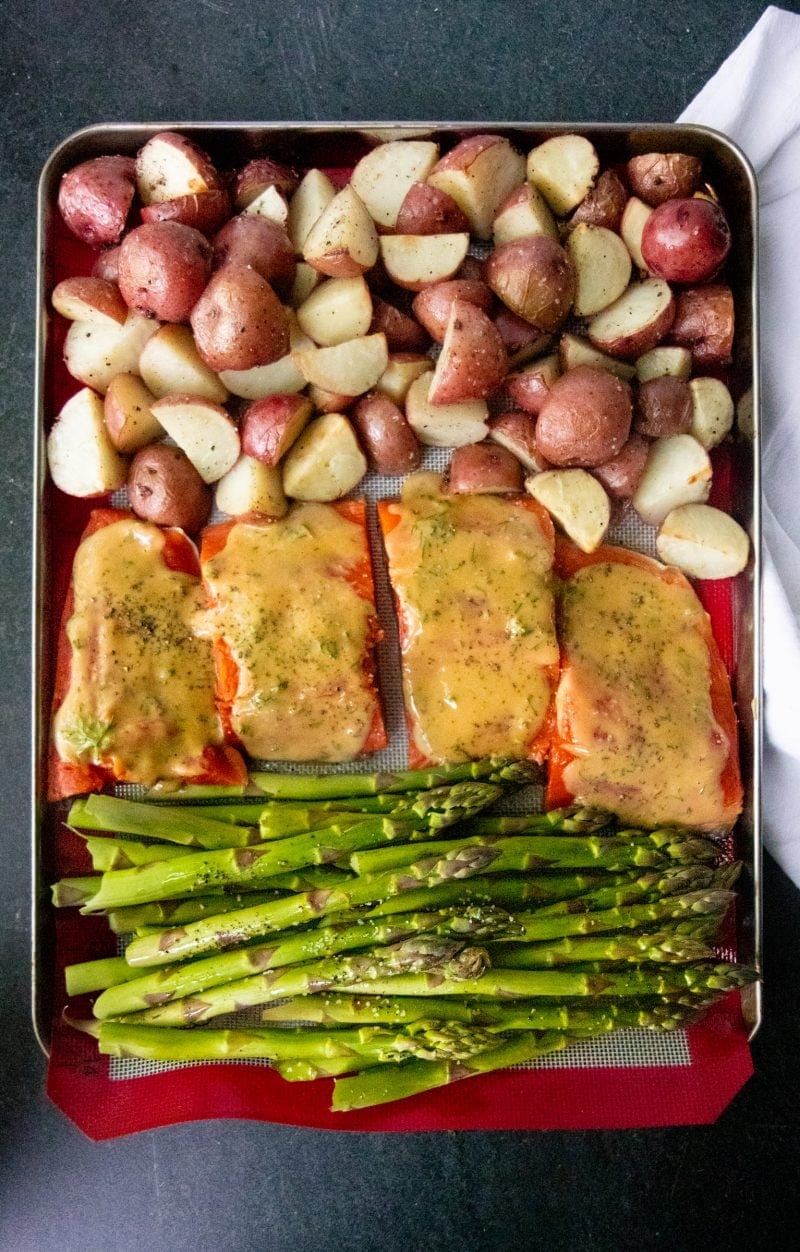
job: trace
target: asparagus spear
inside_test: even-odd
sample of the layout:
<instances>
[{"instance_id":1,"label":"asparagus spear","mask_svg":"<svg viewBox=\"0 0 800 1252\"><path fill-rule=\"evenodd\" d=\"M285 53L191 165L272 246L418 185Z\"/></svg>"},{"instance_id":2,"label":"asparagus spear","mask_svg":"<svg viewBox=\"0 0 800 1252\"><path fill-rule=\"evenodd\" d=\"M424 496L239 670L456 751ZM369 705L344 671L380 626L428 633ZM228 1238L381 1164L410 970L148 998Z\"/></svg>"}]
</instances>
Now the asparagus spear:
<instances>
[{"instance_id":1,"label":"asparagus spear","mask_svg":"<svg viewBox=\"0 0 800 1252\"><path fill-rule=\"evenodd\" d=\"M326 802L301 807L278 803L266 806L259 817L262 838L269 839L306 831L323 829L329 825L353 824L363 819L363 813L390 816L396 820L407 821L421 829L442 829L468 818L497 800L503 793L502 787L479 781L469 781L407 794L390 794L353 801L353 812L346 806L339 810L331 810Z\"/></svg>"},{"instance_id":2,"label":"asparagus spear","mask_svg":"<svg viewBox=\"0 0 800 1252\"><path fill-rule=\"evenodd\" d=\"M570 1038L566 1034L555 1032L524 1032L502 1042L498 1047L481 1053L464 1062L441 1061L437 1062L413 1061L401 1066L370 1068L350 1078L336 1079L331 1109L342 1112L397 1100L463 1079L531 1060L547 1053L565 1048Z\"/></svg>"},{"instance_id":3,"label":"asparagus spear","mask_svg":"<svg viewBox=\"0 0 800 1252\"><path fill-rule=\"evenodd\" d=\"M474 1027L466 1028L460 1023L417 1022L409 1031L392 1032L373 1027L338 1031L315 1031L260 1028L229 1030L213 1029L189 1032L113 1022L102 1023L98 1032L100 1054L156 1060L180 1061L251 1057L270 1059L310 1059L314 1062L335 1059L350 1061L368 1060L372 1064L389 1063L408 1058L466 1060L483 1051L496 1047L497 1035Z\"/></svg>"},{"instance_id":4,"label":"asparagus spear","mask_svg":"<svg viewBox=\"0 0 800 1252\"><path fill-rule=\"evenodd\" d=\"M216 916L269 901L280 897L283 893L278 890L264 892L240 893L229 895L195 896L188 899L157 902L115 910L107 914L107 920L112 931L117 934L130 934L144 927L155 927L159 929L195 921L206 916Z\"/></svg>"},{"instance_id":5,"label":"asparagus spear","mask_svg":"<svg viewBox=\"0 0 800 1252\"><path fill-rule=\"evenodd\" d=\"M78 996L110 987L127 979L136 978L138 972L130 967L123 956L102 958L69 965L65 969L66 993L71 997Z\"/></svg>"},{"instance_id":6,"label":"asparagus spear","mask_svg":"<svg viewBox=\"0 0 800 1252\"><path fill-rule=\"evenodd\" d=\"M100 876L84 876L86 877L64 878L51 885L52 903L56 908L65 907L82 906L95 895L101 882Z\"/></svg>"},{"instance_id":7,"label":"asparagus spear","mask_svg":"<svg viewBox=\"0 0 800 1252\"><path fill-rule=\"evenodd\" d=\"M284 1080L290 1082L307 1082L322 1078L337 1077L371 1067L373 1063L369 1058L315 1058L314 1060L298 1059L274 1061L273 1067Z\"/></svg>"},{"instance_id":8,"label":"asparagus spear","mask_svg":"<svg viewBox=\"0 0 800 1252\"><path fill-rule=\"evenodd\" d=\"M633 840L607 836L476 836L466 839L433 841L412 847L384 848L355 852L350 857L351 866L358 874L381 873L398 867L414 877L418 872L425 878L436 865L444 877L466 877L482 872L524 871L553 868L600 868L622 870L633 867L666 867L671 862L713 862L720 855L716 846L706 840L669 833L654 831Z\"/></svg>"},{"instance_id":9,"label":"asparagus spear","mask_svg":"<svg viewBox=\"0 0 800 1252\"><path fill-rule=\"evenodd\" d=\"M649 902L611 908L595 912L552 914L547 910L515 914L515 919L524 933L524 941L548 940L571 936L590 935L600 932L621 931L673 919L712 916L715 925L735 897L733 892L712 890L692 892L655 899Z\"/></svg>"},{"instance_id":10,"label":"asparagus spear","mask_svg":"<svg viewBox=\"0 0 800 1252\"><path fill-rule=\"evenodd\" d=\"M133 840L118 840L106 835L99 837L75 830L74 833L84 840L94 870L104 872L134 867L177 858L186 855L185 848L172 844L138 842Z\"/></svg>"},{"instance_id":11,"label":"asparagus spear","mask_svg":"<svg viewBox=\"0 0 800 1252\"><path fill-rule=\"evenodd\" d=\"M98 999L94 1006L95 1017L104 1018L140 1011L176 1000L198 995L210 988L245 978L255 973L323 958L354 949L391 945L425 932L474 939L521 933L510 914L497 908L466 907L462 910L398 915L390 920L380 918L347 926L308 930L275 935L269 943L237 949L183 965L161 967L152 973L143 975L123 961L127 969L126 981L116 978Z\"/></svg>"},{"instance_id":12,"label":"asparagus spear","mask_svg":"<svg viewBox=\"0 0 800 1252\"><path fill-rule=\"evenodd\" d=\"M494 965L500 968L531 969L595 962L678 964L713 960L715 955L712 949L693 937L676 934L674 930L667 929L653 933L566 938L539 943L509 946L491 945L490 951Z\"/></svg>"},{"instance_id":13,"label":"asparagus spear","mask_svg":"<svg viewBox=\"0 0 800 1252\"><path fill-rule=\"evenodd\" d=\"M470 997L509 998L595 996L603 997L680 996L682 1003L706 996L710 992L727 991L754 981L758 974L750 968L723 963L703 963L698 965L636 968L617 971L591 969L546 970L490 969L472 983L467 990ZM351 984L348 989L351 994L405 996L464 996L464 984L423 975L399 975L394 978Z\"/></svg>"},{"instance_id":14,"label":"asparagus spear","mask_svg":"<svg viewBox=\"0 0 800 1252\"><path fill-rule=\"evenodd\" d=\"M252 783L266 794L278 799L321 800L375 795L380 793L417 791L464 781L477 780L500 783L513 783L521 785L540 782L542 777L541 768L532 762L491 758L483 760L439 765L424 769L374 774L331 774L324 776L271 772L258 772L251 775Z\"/></svg>"},{"instance_id":15,"label":"asparagus spear","mask_svg":"<svg viewBox=\"0 0 800 1252\"><path fill-rule=\"evenodd\" d=\"M121 834L149 837L186 846L210 849L245 846L259 842L258 830L249 827L241 828L209 816L210 809L199 811L161 804L150 804L102 794L94 794L86 798L73 801L68 818L68 825L90 830L114 831Z\"/></svg>"},{"instance_id":16,"label":"asparagus spear","mask_svg":"<svg viewBox=\"0 0 800 1252\"><path fill-rule=\"evenodd\" d=\"M674 866L652 874L645 874L636 879L626 878L617 886L604 884L575 898L565 898L537 908L537 914L540 918L585 912L593 912L640 902L655 901L672 894L711 890L727 891L735 879L728 871L740 868L738 862L736 866L724 866L716 869L702 865Z\"/></svg>"},{"instance_id":17,"label":"asparagus spear","mask_svg":"<svg viewBox=\"0 0 800 1252\"><path fill-rule=\"evenodd\" d=\"M422 934L398 943L347 956L341 955L253 975L206 989L200 998L191 996L128 1015L124 1020L140 1023L167 1026L195 1026L214 1017L267 1003L273 1000L376 979L389 980L405 972L424 973L461 985L480 976L489 964L485 952L479 948L467 946L463 940L427 934Z\"/></svg>"}]
</instances>

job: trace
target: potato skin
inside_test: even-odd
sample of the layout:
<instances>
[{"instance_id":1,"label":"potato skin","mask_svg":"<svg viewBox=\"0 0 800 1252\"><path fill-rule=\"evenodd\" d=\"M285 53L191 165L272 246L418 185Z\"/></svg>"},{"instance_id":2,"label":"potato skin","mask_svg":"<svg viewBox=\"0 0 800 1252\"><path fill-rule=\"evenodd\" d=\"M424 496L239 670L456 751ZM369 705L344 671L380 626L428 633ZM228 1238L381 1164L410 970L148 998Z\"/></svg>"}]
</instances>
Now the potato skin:
<instances>
[{"instance_id":1,"label":"potato skin","mask_svg":"<svg viewBox=\"0 0 800 1252\"><path fill-rule=\"evenodd\" d=\"M697 283L706 281L716 274L726 259L731 247L731 232L725 215L719 205L705 198L672 199L655 209L644 225L641 242L642 256L650 272L670 282L681 283Z\"/></svg>"},{"instance_id":2,"label":"potato skin","mask_svg":"<svg viewBox=\"0 0 800 1252\"><path fill-rule=\"evenodd\" d=\"M618 233L628 196L623 183L613 170L607 170L602 173L593 187L573 212L567 223L567 230L570 231L580 223L603 227Z\"/></svg>"},{"instance_id":3,"label":"potato skin","mask_svg":"<svg viewBox=\"0 0 800 1252\"><path fill-rule=\"evenodd\" d=\"M97 277L118 284L119 274L119 264L120 246L115 246L100 254L95 261L92 270L92 277Z\"/></svg>"},{"instance_id":4,"label":"potato skin","mask_svg":"<svg viewBox=\"0 0 800 1252\"><path fill-rule=\"evenodd\" d=\"M411 352L424 351L429 345L429 336L425 329L412 317L390 303L378 297L373 297L373 317L368 332L369 334L382 333L386 336L389 352Z\"/></svg>"},{"instance_id":5,"label":"potato skin","mask_svg":"<svg viewBox=\"0 0 800 1252\"><path fill-rule=\"evenodd\" d=\"M428 235L444 233L459 233L469 230L469 223L465 214L449 194L427 183L417 182L410 187L400 207L395 226L395 233L402 234Z\"/></svg>"},{"instance_id":6,"label":"potato skin","mask_svg":"<svg viewBox=\"0 0 800 1252\"><path fill-rule=\"evenodd\" d=\"M633 194L652 207L656 207L670 199L691 196L699 185L702 171L701 162L695 157L681 153L650 153L631 158L626 165L628 178Z\"/></svg>"},{"instance_id":7,"label":"potato skin","mask_svg":"<svg viewBox=\"0 0 800 1252\"><path fill-rule=\"evenodd\" d=\"M201 233L180 223L168 221L145 224L132 230L122 241L119 258L119 288L128 306L140 313L168 322L185 322L203 292L211 271L211 246Z\"/></svg>"},{"instance_id":8,"label":"potato skin","mask_svg":"<svg viewBox=\"0 0 800 1252\"><path fill-rule=\"evenodd\" d=\"M558 330L569 313L575 294L575 278L572 265L565 250L551 238L544 236L530 236L503 244L494 249L485 262L485 277L489 286L508 308L541 331L550 332Z\"/></svg>"},{"instance_id":9,"label":"potato skin","mask_svg":"<svg viewBox=\"0 0 800 1252\"><path fill-rule=\"evenodd\" d=\"M695 365L701 367L724 365L731 363L735 322L733 296L729 286L722 284L711 284L696 288L690 288L676 293L676 310L669 336L669 343L689 348Z\"/></svg>"},{"instance_id":10,"label":"potato skin","mask_svg":"<svg viewBox=\"0 0 800 1252\"><path fill-rule=\"evenodd\" d=\"M524 369L508 375L504 381L504 391L512 402L527 413L535 416L539 414L559 371L553 368L551 361L542 371L536 368L537 363L533 362Z\"/></svg>"},{"instance_id":11,"label":"potato skin","mask_svg":"<svg viewBox=\"0 0 800 1252\"><path fill-rule=\"evenodd\" d=\"M615 500L628 500L633 496L638 487L645 469L650 445L648 440L637 434L632 434L617 455L603 464L594 468L593 473L603 486L610 497Z\"/></svg>"},{"instance_id":12,"label":"potato skin","mask_svg":"<svg viewBox=\"0 0 800 1252\"><path fill-rule=\"evenodd\" d=\"M511 411L489 418L490 439L509 451L529 472L538 473L553 467L540 453L535 440L535 418L530 413Z\"/></svg>"},{"instance_id":13,"label":"potato skin","mask_svg":"<svg viewBox=\"0 0 800 1252\"><path fill-rule=\"evenodd\" d=\"M199 353L212 370L242 370L271 363L289 352L288 320L284 309L269 283L252 268L228 263L215 273L192 311L190 321Z\"/></svg>"},{"instance_id":14,"label":"potato skin","mask_svg":"<svg viewBox=\"0 0 800 1252\"><path fill-rule=\"evenodd\" d=\"M234 187L235 204L238 209L243 209L269 187L274 186L283 196L290 196L297 188L299 181L297 174L291 169L268 158L256 158L247 163L237 174Z\"/></svg>"},{"instance_id":15,"label":"potato skin","mask_svg":"<svg viewBox=\"0 0 800 1252\"><path fill-rule=\"evenodd\" d=\"M351 420L367 457L371 469L382 474L394 475L407 473L417 468L421 462L422 448L404 413L389 397L376 390L360 398L351 413Z\"/></svg>"},{"instance_id":16,"label":"potato skin","mask_svg":"<svg viewBox=\"0 0 800 1252\"><path fill-rule=\"evenodd\" d=\"M227 190L220 188L201 193L195 193L143 207L141 213L143 223L159 221L175 221L195 229L208 236L219 230L231 215L231 201Z\"/></svg>"},{"instance_id":17,"label":"potato skin","mask_svg":"<svg viewBox=\"0 0 800 1252\"><path fill-rule=\"evenodd\" d=\"M127 484L130 506L139 517L163 526L178 526L190 532L197 532L206 522L210 514L212 502L212 492L181 449L164 443L157 443L141 449L134 457L130 465Z\"/></svg>"},{"instance_id":18,"label":"potato skin","mask_svg":"<svg viewBox=\"0 0 800 1252\"><path fill-rule=\"evenodd\" d=\"M455 494L478 493L500 494L522 491L524 486L523 467L514 455L505 448L488 441L456 448L453 453L447 475L447 491Z\"/></svg>"},{"instance_id":19,"label":"potato skin","mask_svg":"<svg viewBox=\"0 0 800 1252\"><path fill-rule=\"evenodd\" d=\"M135 196L135 162L126 156L101 156L79 164L63 176L58 192L58 207L64 222L75 236L94 247L119 243Z\"/></svg>"},{"instance_id":20,"label":"potato skin","mask_svg":"<svg viewBox=\"0 0 800 1252\"><path fill-rule=\"evenodd\" d=\"M554 383L540 410L536 428L536 443L542 455L554 465L587 468L601 465L617 456L627 441L630 431L632 412L631 392L628 384L608 372L587 366L581 366L564 375Z\"/></svg>"},{"instance_id":21,"label":"potato skin","mask_svg":"<svg viewBox=\"0 0 800 1252\"><path fill-rule=\"evenodd\" d=\"M652 438L660 438L689 432L692 420L692 398L688 384L680 379L668 376L660 376L640 384L636 392L634 429L642 435Z\"/></svg>"},{"instance_id":22,"label":"potato skin","mask_svg":"<svg viewBox=\"0 0 800 1252\"><path fill-rule=\"evenodd\" d=\"M444 339L453 303L458 300L472 304L488 313L492 304L492 293L484 282L461 279L454 279L434 284L415 295L412 305L413 311L419 322L436 342L441 344Z\"/></svg>"},{"instance_id":23,"label":"potato skin","mask_svg":"<svg viewBox=\"0 0 800 1252\"><path fill-rule=\"evenodd\" d=\"M214 238L214 263L216 269L228 264L249 266L281 293L288 293L294 281L296 270L296 262L291 242L287 233L280 225L267 219L253 215L242 214L229 220Z\"/></svg>"}]
</instances>

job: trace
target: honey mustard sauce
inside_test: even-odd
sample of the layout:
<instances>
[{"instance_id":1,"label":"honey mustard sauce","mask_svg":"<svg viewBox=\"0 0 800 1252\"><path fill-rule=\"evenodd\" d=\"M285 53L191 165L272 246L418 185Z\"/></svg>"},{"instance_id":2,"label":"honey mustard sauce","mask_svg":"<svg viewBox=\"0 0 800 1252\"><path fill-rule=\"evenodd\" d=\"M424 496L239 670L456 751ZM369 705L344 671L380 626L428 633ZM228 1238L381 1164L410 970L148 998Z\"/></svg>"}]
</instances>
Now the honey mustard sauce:
<instances>
[{"instance_id":1,"label":"honey mustard sauce","mask_svg":"<svg viewBox=\"0 0 800 1252\"><path fill-rule=\"evenodd\" d=\"M729 750L727 738L715 720L710 697L710 660L703 632L705 613L691 586L670 582L635 566L611 562L589 565L576 572L565 585L560 607L560 632L567 662L557 692L557 721L576 758L564 769L564 782L579 803L607 808L629 823L716 826L724 812L721 777Z\"/></svg>"},{"instance_id":2,"label":"honey mustard sauce","mask_svg":"<svg viewBox=\"0 0 800 1252\"><path fill-rule=\"evenodd\" d=\"M72 579L74 608L65 630L71 647L70 685L54 721L55 746L62 760L107 765L119 779L151 784L160 779L187 777L199 773L204 748L223 739L213 697L213 661L210 643L203 635L204 592L199 578L168 568L163 559L164 535L155 525L127 518L106 526L82 541L75 556Z\"/></svg>"},{"instance_id":3,"label":"honey mustard sauce","mask_svg":"<svg viewBox=\"0 0 800 1252\"><path fill-rule=\"evenodd\" d=\"M486 495L444 495L438 475L423 473L407 478L400 502L389 506L399 521L385 539L393 588L401 605L404 696L418 750L435 762L494 756L524 757L546 717L553 689L547 668L557 662L552 575L553 541L543 531L535 514L505 498Z\"/></svg>"},{"instance_id":4,"label":"honey mustard sauce","mask_svg":"<svg viewBox=\"0 0 800 1252\"><path fill-rule=\"evenodd\" d=\"M364 665L375 606L358 593L347 580L348 571L370 559L364 529L325 504L296 504L286 518L266 524L240 523L233 527L222 550L204 564L204 576L215 604L211 612L214 632L228 647L238 670L238 683L231 714L232 726L249 754L256 759L348 761L358 756L369 733L375 710L375 698L366 681Z\"/></svg>"}]
</instances>

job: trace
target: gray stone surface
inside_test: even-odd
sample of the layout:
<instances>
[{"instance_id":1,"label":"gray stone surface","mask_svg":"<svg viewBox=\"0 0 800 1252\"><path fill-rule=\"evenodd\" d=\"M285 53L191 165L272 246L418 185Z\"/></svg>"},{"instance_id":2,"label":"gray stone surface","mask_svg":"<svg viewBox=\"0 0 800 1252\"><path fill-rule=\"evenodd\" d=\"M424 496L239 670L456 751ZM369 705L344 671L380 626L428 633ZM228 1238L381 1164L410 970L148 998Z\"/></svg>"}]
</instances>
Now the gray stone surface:
<instances>
[{"instance_id":1,"label":"gray stone surface","mask_svg":"<svg viewBox=\"0 0 800 1252\"><path fill-rule=\"evenodd\" d=\"M771 1248L788 1245L800 1217L797 1188L800 1117L798 978L800 895L771 864L766 875L767 953L766 1024L754 1047L757 1074L715 1127L617 1133L352 1136L236 1122L189 1125L92 1146L43 1095L44 1063L30 1031L28 1012L28 716L30 467L34 305L34 195L37 173L53 144L83 124L102 120L394 118L672 120L752 25L764 7L758 2L599 0L595 3L468 0L292 3L172 0L168 3L73 0L6 1L0 16L0 193L4 275L0 288L0 511L0 638L4 691L1 703L3 908L0 914L0 1248L26 1252L125 1252L212 1249L228 1252L330 1252L357 1247L367 1252L588 1248L598 1252L632 1249Z\"/></svg>"}]
</instances>

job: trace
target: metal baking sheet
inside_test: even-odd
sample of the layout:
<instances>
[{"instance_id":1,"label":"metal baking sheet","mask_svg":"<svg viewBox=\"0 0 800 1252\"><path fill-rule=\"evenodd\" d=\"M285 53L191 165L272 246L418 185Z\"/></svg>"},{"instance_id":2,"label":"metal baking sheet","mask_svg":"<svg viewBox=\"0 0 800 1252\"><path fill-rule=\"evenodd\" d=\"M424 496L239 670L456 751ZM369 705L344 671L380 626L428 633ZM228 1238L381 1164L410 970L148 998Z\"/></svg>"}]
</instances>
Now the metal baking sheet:
<instances>
[{"instance_id":1,"label":"metal baking sheet","mask_svg":"<svg viewBox=\"0 0 800 1252\"><path fill-rule=\"evenodd\" d=\"M424 134L445 141L475 133L500 132L525 149L555 134L579 131L594 143L605 165L648 151L684 151L702 158L706 178L719 194L732 222L733 248L729 263L737 320L733 373L734 395L752 392L755 431L752 441L739 438L734 447L736 495L733 513L753 538L753 559L734 585L735 691L741 727L741 758L746 804L736 832L737 850L747 867L738 937L740 959L761 967L761 846L760 787L762 723L759 396L758 392L757 195L754 174L745 157L729 140L708 128L690 125L415 122L297 123L189 123L166 121L152 124L118 124L91 126L69 137L53 151L41 174L38 199L37 349L34 442L32 701L32 1008L34 1028L44 1052L49 1049L54 991L54 920L49 898L46 768L52 686L52 617L60 612L64 571L54 569L52 536L60 520L47 505L44 437L47 421L48 369L55 351L49 300L56 257L53 229L60 178L71 166L95 156L119 152L133 155L153 134L165 129L182 131L196 140L221 166L231 166L265 153L296 166L349 167L376 141ZM762 1021L760 983L743 992L743 1011L752 1037Z\"/></svg>"}]
</instances>

